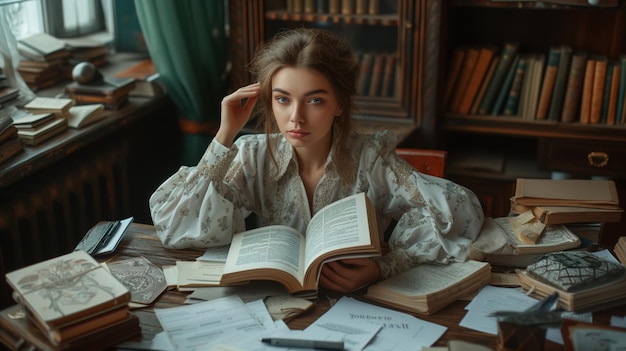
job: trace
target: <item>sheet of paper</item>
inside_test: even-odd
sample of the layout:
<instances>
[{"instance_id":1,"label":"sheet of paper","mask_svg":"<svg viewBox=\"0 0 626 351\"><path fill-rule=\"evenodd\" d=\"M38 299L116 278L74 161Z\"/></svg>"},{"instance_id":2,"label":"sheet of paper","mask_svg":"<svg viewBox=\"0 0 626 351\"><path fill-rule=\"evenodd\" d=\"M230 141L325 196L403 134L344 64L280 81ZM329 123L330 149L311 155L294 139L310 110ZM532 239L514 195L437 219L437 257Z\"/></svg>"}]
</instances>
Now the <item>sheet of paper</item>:
<instances>
[{"instance_id":1,"label":"sheet of paper","mask_svg":"<svg viewBox=\"0 0 626 351\"><path fill-rule=\"evenodd\" d=\"M359 351L364 349L377 334L383 325L371 323L363 320L354 320L347 324L337 324L330 320L328 321L323 321L319 323L315 323L311 325L302 332L302 337L306 339L323 340L335 340L339 339L344 341L344 347L346 351Z\"/></svg>"},{"instance_id":2,"label":"sheet of paper","mask_svg":"<svg viewBox=\"0 0 626 351\"><path fill-rule=\"evenodd\" d=\"M380 330L364 350L418 350L432 345L446 332L446 327L419 319L411 315L364 302L348 297L342 297L335 305L313 323L314 326L335 324L336 325L350 325L358 321L371 323L382 327Z\"/></svg>"},{"instance_id":3,"label":"sheet of paper","mask_svg":"<svg viewBox=\"0 0 626 351\"><path fill-rule=\"evenodd\" d=\"M197 304L163 309L155 309L155 313L168 337L179 351L193 351L206 349L218 340L248 331L255 331L264 330L263 326L238 296L229 296L224 298Z\"/></svg>"},{"instance_id":4,"label":"sheet of paper","mask_svg":"<svg viewBox=\"0 0 626 351\"><path fill-rule=\"evenodd\" d=\"M198 256L197 260L203 261L225 262L227 257L230 245L225 245L217 247L210 247L206 249L202 256Z\"/></svg>"},{"instance_id":5,"label":"sheet of paper","mask_svg":"<svg viewBox=\"0 0 626 351\"><path fill-rule=\"evenodd\" d=\"M191 261L177 261L176 264L177 268L178 286L209 285L219 285L224 268L224 262Z\"/></svg>"}]
</instances>

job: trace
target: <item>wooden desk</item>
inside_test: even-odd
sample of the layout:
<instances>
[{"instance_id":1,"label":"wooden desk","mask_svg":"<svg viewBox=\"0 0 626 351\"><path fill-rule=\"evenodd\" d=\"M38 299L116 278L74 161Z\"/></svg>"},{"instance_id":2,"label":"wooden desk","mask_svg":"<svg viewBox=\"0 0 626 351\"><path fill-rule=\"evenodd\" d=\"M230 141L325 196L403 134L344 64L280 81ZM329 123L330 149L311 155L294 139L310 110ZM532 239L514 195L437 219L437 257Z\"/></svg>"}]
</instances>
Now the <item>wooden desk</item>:
<instances>
[{"instance_id":1,"label":"wooden desk","mask_svg":"<svg viewBox=\"0 0 626 351\"><path fill-rule=\"evenodd\" d=\"M114 261L142 255L158 266L169 265L174 265L177 260L194 260L203 253L203 250L171 250L164 248L157 237L153 226L133 223L129 228L115 255L105 261ZM466 301L457 301L433 315L428 316L416 315L418 318L442 325L448 328L443 337L439 339L435 345L446 347L448 340L459 339L484 345L496 350L497 344L496 336L479 332L459 326L459 322L464 318ZM152 308L162 308L175 307L184 304L185 298L190 293L171 290L165 293L152 305L148 308L135 310L141 321L143 339L151 339L162 330ZM292 329L304 329L330 308L330 299L338 299L341 295L325 291L320 291L319 298L312 310L291 320L287 325ZM609 324L610 315L626 316L626 306L611 310L594 313L594 321L605 324ZM563 346L547 340L544 351L563 350Z\"/></svg>"}]
</instances>

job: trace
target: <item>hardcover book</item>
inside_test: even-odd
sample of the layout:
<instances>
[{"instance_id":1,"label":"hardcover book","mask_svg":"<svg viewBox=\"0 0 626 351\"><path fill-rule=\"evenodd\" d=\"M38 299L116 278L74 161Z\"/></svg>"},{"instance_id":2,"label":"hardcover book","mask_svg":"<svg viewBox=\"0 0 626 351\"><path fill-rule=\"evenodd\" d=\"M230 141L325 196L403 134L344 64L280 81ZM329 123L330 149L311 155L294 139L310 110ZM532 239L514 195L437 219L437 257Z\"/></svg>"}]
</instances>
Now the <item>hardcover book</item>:
<instances>
[{"instance_id":1,"label":"hardcover book","mask_svg":"<svg viewBox=\"0 0 626 351\"><path fill-rule=\"evenodd\" d=\"M71 94L93 95L107 97L107 98L116 99L128 94L135 88L136 82L136 78L124 78L110 77L99 81L88 84L82 84L75 82L69 83L65 88L66 93Z\"/></svg>"},{"instance_id":2,"label":"hardcover book","mask_svg":"<svg viewBox=\"0 0 626 351\"><path fill-rule=\"evenodd\" d=\"M6 274L6 280L13 289L20 303L24 305L41 324L46 324L52 327L60 327L68 325L82 318L126 305L130 300L130 291L115 278L91 256L83 251L75 251L10 272Z\"/></svg>"},{"instance_id":3,"label":"hardcover book","mask_svg":"<svg viewBox=\"0 0 626 351\"><path fill-rule=\"evenodd\" d=\"M626 274L622 273L620 276L617 272L610 273L610 279L597 279L593 276L581 276L577 273L569 273L571 269L578 272L582 269L592 269L597 263L597 258L589 258L587 255L593 255L588 252L580 252L557 253L560 255L567 254L563 259L559 259L559 264L564 265L564 278L561 282L568 282L570 277L575 278L579 281L587 280L594 283L589 284L585 287L573 291L569 291L556 287L554 282L547 283L544 279L540 279L533 275L527 270L520 271L518 274L520 286L532 296L542 299L556 292L559 294L559 307L569 311L574 311L578 312L598 310L625 304L626 302ZM585 254L585 256L571 257L573 253L580 254ZM592 273L597 274L597 278L601 276L602 272ZM623 266L619 265L623 270Z\"/></svg>"},{"instance_id":4,"label":"hardcover book","mask_svg":"<svg viewBox=\"0 0 626 351\"><path fill-rule=\"evenodd\" d=\"M516 182L515 194L512 200L516 203L526 206L567 206L614 209L619 208L619 200L616 187L614 181L610 180L566 179L540 179L518 178Z\"/></svg>"},{"instance_id":5,"label":"hardcover book","mask_svg":"<svg viewBox=\"0 0 626 351\"><path fill-rule=\"evenodd\" d=\"M46 350L91 350L95 351L108 349L122 342L140 335L141 331L139 319L136 315L130 312L126 312L126 317L103 328L90 331L57 345L53 344L47 337L33 322L29 317L24 307L18 304L8 307L0 312L0 332L4 343L13 349Z\"/></svg>"},{"instance_id":6,"label":"hardcover book","mask_svg":"<svg viewBox=\"0 0 626 351\"><path fill-rule=\"evenodd\" d=\"M620 222L623 211L621 208L612 209L580 207L564 206L525 206L513 202L511 206L511 210L519 214L531 210L537 220L546 225L564 224L573 223L602 222Z\"/></svg>"},{"instance_id":7,"label":"hardcover book","mask_svg":"<svg viewBox=\"0 0 626 351\"><path fill-rule=\"evenodd\" d=\"M63 118L53 118L50 122L32 129L24 129L18 130L18 136L23 142L25 144L35 146L33 145L38 145L45 141L62 132L67 129L67 121Z\"/></svg>"},{"instance_id":8,"label":"hardcover book","mask_svg":"<svg viewBox=\"0 0 626 351\"><path fill-rule=\"evenodd\" d=\"M463 262L455 262L445 265L424 263L369 287L364 297L377 302L412 313L425 314L432 314L460 298L472 293L490 282L491 276L491 267L489 263L470 260Z\"/></svg>"},{"instance_id":9,"label":"hardcover book","mask_svg":"<svg viewBox=\"0 0 626 351\"><path fill-rule=\"evenodd\" d=\"M62 98L36 97L24 106L26 110L32 113L38 114L43 113L53 113L59 115L63 115L67 113L72 106L74 106L74 102L72 99Z\"/></svg>"},{"instance_id":10,"label":"hardcover book","mask_svg":"<svg viewBox=\"0 0 626 351\"><path fill-rule=\"evenodd\" d=\"M325 261L356 257L378 256L382 253L377 229L375 209L364 193L359 193L331 203L314 215L309 224L306 233L301 233L290 227L277 225L259 228L236 234L233 237L224 268L221 283L226 285L255 280L270 280L279 282L291 293L309 294L318 290L317 284L318 276L322 265Z\"/></svg>"}]
</instances>

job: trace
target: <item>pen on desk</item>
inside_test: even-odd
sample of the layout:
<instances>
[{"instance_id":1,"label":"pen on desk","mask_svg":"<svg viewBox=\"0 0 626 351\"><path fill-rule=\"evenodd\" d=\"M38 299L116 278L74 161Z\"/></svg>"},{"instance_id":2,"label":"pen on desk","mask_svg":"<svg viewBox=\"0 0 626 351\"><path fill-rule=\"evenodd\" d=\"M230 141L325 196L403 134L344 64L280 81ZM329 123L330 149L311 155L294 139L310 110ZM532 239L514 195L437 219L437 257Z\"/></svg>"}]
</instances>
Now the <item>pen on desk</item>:
<instances>
[{"instance_id":1,"label":"pen on desk","mask_svg":"<svg viewBox=\"0 0 626 351\"><path fill-rule=\"evenodd\" d=\"M311 348L325 350L344 350L344 341L309 340L288 338L261 338L261 342L269 344L273 346L293 347L300 348Z\"/></svg>"}]
</instances>

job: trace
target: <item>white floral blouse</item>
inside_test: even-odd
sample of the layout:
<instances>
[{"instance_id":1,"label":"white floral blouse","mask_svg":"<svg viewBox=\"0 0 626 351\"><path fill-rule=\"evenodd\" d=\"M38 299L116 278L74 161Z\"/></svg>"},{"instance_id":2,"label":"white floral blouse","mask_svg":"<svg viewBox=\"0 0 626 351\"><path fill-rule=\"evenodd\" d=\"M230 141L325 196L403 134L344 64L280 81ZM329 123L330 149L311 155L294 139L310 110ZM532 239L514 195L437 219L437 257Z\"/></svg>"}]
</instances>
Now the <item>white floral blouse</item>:
<instances>
[{"instance_id":1,"label":"white floral blouse","mask_svg":"<svg viewBox=\"0 0 626 351\"><path fill-rule=\"evenodd\" d=\"M377 259L384 279L425 261L447 262L451 260L466 260L470 245L477 237L484 219L480 203L471 191L448 180L419 173L395 154L396 138L390 131L371 134L352 133L348 141L350 152L348 160L336 160L332 149L325 167L325 173L315 191L311 210L303 183L300 178L295 153L289 143L279 134L273 136L273 148L276 164L266 155L267 142L263 134L242 135L230 149L213 140L196 167L182 167L156 190L149 201L152 218L158 235L164 246L171 248L202 248L229 244L233 233L245 231L245 218L252 213L256 213L260 225L283 224L303 231L314 213L328 204L355 193L364 192L375 205L380 233L384 233L392 218L398 221L389 239L390 253Z\"/></svg>"}]
</instances>

